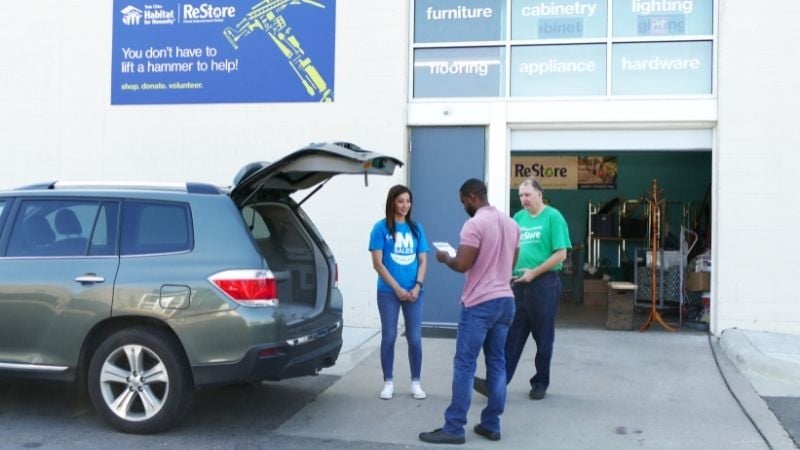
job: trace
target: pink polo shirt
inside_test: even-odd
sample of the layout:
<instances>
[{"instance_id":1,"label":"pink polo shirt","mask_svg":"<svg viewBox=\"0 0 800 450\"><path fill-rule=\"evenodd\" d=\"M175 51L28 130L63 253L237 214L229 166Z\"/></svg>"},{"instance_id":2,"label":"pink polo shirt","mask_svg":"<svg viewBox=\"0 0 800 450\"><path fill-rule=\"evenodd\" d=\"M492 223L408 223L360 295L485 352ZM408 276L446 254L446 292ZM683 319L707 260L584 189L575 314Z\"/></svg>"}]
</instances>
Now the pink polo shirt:
<instances>
[{"instance_id":1,"label":"pink polo shirt","mask_svg":"<svg viewBox=\"0 0 800 450\"><path fill-rule=\"evenodd\" d=\"M465 283L461 301L466 308L491 300L502 297L513 297L513 292L510 286L512 275L514 254L519 245L520 232L516 223L509 217L492 206L484 206L479 209L474 216L467 221L462 228L460 235L460 245L475 247L479 249L474 265L466 273Z\"/></svg>"}]
</instances>

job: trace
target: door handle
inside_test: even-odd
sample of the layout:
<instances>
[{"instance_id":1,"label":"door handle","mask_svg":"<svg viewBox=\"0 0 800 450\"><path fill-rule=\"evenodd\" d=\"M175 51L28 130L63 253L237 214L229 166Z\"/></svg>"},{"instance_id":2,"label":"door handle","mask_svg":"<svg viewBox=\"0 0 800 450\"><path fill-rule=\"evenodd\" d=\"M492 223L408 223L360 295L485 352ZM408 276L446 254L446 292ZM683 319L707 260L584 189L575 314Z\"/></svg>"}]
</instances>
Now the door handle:
<instances>
[{"instance_id":1,"label":"door handle","mask_svg":"<svg viewBox=\"0 0 800 450\"><path fill-rule=\"evenodd\" d=\"M75 278L75 281L83 284L86 283L101 283L105 281L105 278L101 276L97 276L96 274L92 273L87 273L87 274Z\"/></svg>"}]
</instances>

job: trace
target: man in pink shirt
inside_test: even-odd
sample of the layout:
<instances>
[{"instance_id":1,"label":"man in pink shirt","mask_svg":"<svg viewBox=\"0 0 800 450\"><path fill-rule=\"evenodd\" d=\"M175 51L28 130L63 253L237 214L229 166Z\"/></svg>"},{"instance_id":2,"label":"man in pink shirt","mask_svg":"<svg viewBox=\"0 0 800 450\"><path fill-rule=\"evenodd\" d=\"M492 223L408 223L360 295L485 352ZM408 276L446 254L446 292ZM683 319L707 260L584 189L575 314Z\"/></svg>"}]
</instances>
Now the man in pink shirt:
<instances>
[{"instance_id":1,"label":"man in pink shirt","mask_svg":"<svg viewBox=\"0 0 800 450\"><path fill-rule=\"evenodd\" d=\"M469 179L460 187L460 200L470 218L463 226L460 235L460 243L456 256L451 258L446 252L437 252L437 260L446 264L452 269L466 274L457 333L456 350L454 361L451 404L445 411L445 425L431 432L420 433L419 438L423 441L431 443L463 444L465 440L465 431L478 355L483 347L486 361L488 403L481 413L481 423L475 425L473 429L478 434L494 441L501 438L499 416L503 413L506 396L506 374L504 348L507 334L515 312L513 293L510 286L512 271L517 259L520 232L515 222L488 203L486 186L481 180Z\"/></svg>"}]
</instances>

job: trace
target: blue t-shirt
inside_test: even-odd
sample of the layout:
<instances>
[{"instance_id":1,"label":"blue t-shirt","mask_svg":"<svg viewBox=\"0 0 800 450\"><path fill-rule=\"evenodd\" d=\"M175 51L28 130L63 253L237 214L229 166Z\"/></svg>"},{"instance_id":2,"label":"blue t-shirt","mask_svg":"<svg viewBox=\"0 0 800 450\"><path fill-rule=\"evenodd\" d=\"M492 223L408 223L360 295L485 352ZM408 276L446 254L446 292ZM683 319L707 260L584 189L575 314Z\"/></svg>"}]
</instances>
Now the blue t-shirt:
<instances>
[{"instance_id":1,"label":"blue t-shirt","mask_svg":"<svg viewBox=\"0 0 800 450\"><path fill-rule=\"evenodd\" d=\"M383 250L383 264L401 287L408 290L412 289L417 279L418 265L418 254L428 252L429 248L423 227L419 223L415 222L418 239L414 234L407 223L395 223L395 237L390 236L386 220L382 219L374 225L370 237L369 250ZM393 292L392 288L378 275L378 292Z\"/></svg>"}]
</instances>

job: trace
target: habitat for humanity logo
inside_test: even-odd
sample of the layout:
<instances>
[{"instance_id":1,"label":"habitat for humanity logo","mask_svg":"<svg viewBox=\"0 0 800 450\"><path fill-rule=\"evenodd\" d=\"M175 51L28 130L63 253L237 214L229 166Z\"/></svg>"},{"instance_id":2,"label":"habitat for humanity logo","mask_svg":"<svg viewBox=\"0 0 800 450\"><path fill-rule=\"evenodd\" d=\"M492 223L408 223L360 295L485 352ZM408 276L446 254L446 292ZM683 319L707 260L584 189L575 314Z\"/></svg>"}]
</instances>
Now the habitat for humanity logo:
<instances>
[{"instance_id":1,"label":"habitat for humanity logo","mask_svg":"<svg viewBox=\"0 0 800 450\"><path fill-rule=\"evenodd\" d=\"M122 21L125 25L139 25L143 14L141 10L133 6L130 5L121 10L123 16Z\"/></svg>"},{"instance_id":2,"label":"habitat for humanity logo","mask_svg":"<svg viewBox=\"0 0 800 450\"><path fill-rule=\"evenodd\" d=\"M126 25L138 25L142 23L145 25L173 25L176 21L176 13L174 10L166 9L160 4L144 4L142 10L130 5L121 10L123 17L122 21Z\"/></svg>"}]
</instances>

